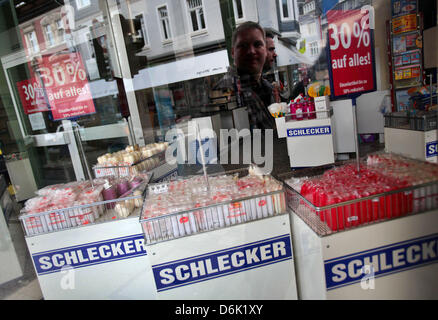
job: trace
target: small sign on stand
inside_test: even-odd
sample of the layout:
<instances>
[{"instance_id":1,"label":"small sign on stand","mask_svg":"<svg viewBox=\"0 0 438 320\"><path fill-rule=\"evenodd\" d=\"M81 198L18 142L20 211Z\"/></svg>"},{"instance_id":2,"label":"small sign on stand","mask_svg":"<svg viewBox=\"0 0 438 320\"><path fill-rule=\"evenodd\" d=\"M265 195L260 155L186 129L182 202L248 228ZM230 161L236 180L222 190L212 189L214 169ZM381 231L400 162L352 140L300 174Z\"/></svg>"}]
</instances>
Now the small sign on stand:
<instances>
[{"instance_id":1,"label":"small sign on stand","mask_svg":"<svg viewBox=\"0 0 438 320\"><path fill-rule=\"evenodd\" d=\"M328 40L327 53L329 64L331 95L331 99L344 98L352 99L353 105L353 115L356 151L357 168L359 173L359 149L357 133L357 124L356 99L362 94L376 90L375 62L374 47L374 12L373 7L366 5L360 9L348 10L331 10L327 11L328 30Z\"/></svg>"}]
</instances>

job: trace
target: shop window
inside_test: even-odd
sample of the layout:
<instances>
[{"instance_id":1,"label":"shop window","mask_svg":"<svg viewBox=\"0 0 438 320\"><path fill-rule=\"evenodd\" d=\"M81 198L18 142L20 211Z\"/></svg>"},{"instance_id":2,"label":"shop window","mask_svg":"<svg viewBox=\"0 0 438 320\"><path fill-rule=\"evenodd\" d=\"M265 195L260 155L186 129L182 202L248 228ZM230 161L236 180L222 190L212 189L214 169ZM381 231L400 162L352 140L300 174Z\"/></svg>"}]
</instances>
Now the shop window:
<instances>
[{"instance_id":1,"label":"shop window","mask_svg":"<svg viewBox=\"0 0 438 320\"><path fill-rule=\"evenodd\" d=\"M48 46L53 46L55 45L55 41L54 36L52 30L52 28L50 24L49 24L44 27L46 38L46 40L48 44Z\"/></svg>"},{"instance_id":2,"label":"shop window","mask_svg":"<svg viewBox=\"0 0 438 320\"><path fill-rule=\"evenodd\" d=\"M279 0L281 19L282 20L295 20L295 5L294 7L295 2L292 0Z\"/></svg>"},{"instance_id":3,"label":"shop window","mask_svg":"<svg viewBox=\"0 0 438 320\"><path fill-rule=\"evenodd\" d=\"M90 6L91 3L90 0L76 0L77 9L79 10L84 8Z\"/></svg>"},{"instance_id":4,"label":"shop window","mask_svg":"<svg viewBox=\"0 0 438 320\"><path fill-rule=\"evenodd\" d=\"M157 9L158 11L159 22L161 30L163 40L170 40L172 36L171 35L170 23L168 13L167 5L163 5L165 6L162 6Z\"/></svg>"},{"instance_id":5,"label":"shop window","mask_svg":"<svg viewBox=\"0 0 438 320\"><path fill-rule=\"evenodd\" d=\"M34 54L39 52L40 50L38 42L35 31L33 31L26 33L25 36L28 48L31 54Z\"/></svg>"},{"instance_id":6,"label":"shop window","mask_svg":"<svg viewBox=\"0 0 438 320\"><path fill-rule=\"evenodd\" d=\"M191 26L192 32L201 31L201 30L205 30L206 28L205 20L203 7L202 0L187 0L187 5L189 18Z\"/></svg>"},{"instance_id":7,"label":"shop window","mask_svg":"<svg viewBox=\"0 0 438 320\"><path fill-rule=\"evenodd\" d=\"M149 45L149 42L147 30L145 19L143 14L140 14L134 17L139 20L141 25L141 29L139 31L141 34L142 39L143 37L144 45L147 46Z\"/></svg>"},{"instance_id":8,"label":"shop window","mask_svg":"<svg viewBox=\"0 0 438 320\"><path fill-rule=\"evenodd\" d=\"M233 6L235 18L236 21L245 19L244 18L244 16L243 5L242 0L233 0Z\"/></svg>"}]
</instances>

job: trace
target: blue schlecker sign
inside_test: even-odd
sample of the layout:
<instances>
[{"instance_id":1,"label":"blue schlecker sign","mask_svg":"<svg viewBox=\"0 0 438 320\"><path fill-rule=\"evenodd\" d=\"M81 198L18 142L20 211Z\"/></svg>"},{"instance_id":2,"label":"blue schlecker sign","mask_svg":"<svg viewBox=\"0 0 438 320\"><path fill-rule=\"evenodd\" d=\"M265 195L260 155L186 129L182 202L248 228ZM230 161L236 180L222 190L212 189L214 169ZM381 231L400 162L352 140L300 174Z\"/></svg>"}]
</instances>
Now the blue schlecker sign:
<instances>
[{"instance_id":1,"label":"blue schlecker sign","mask_svg":"<svg viewBox=\"0 0 438 320\"><path fill-rule=\"evenodd\" d=\"M217 251L152 266L155 281L158 292L193 284L199 282L221 277L250 269L257 268L287 260L292 259L292 255L290 234L280 236Z\"/></svg>"},{"instance_id":2,"label":"blue schlecker sign","mask_svg":"<svg viewBox=\"0 0 438 320\"><path fill-rule=\"evenodd\" d=\"M320 126L318 127L297 128L291 129L287 129L287 136L290 137L315 136L313 135L327 135L331 134L331 126Z\"/></svg>"},{"instance_id":3,"label":"blue schlecker sign","mask_svg":"<svg viewBox=\"0 0 438 320\"><path fill-rule=\"evenodd\" d=\"M438 262L438 234L434 234L428 236L397 243L333 259L325 260L326 289L330 290L355 283L361 281L365 276L369 276L369 272L364 272L365 266L370 266L369 270L372 270L375 278L385 276L434 263Z\"/></svg>"},{"instance_id":4,"label":"blue schlecker sign","mask_svg":"<svg viewBox=\"0 0 438 320\"><path fill-rule=\"evenodd\" d=\"M146 249L144 241L144 234L130 236L91 243L90 243L43 252L32 254L32 258L38 275L42 275L60 271L65 267L79 268L99 264L146 255Z\"/></svg>"},{"instance_id":5,"label":"blue schlecker sign","mask_svg":"<svg viewBox=\"0 0 438 320\"><path fill-rule=\"evenodd\" d=\"M426 143L426 156L427 158L431 157L436 156L438 155L438 141L434 141L432 142Z\"/></svg>"}]
</instances>

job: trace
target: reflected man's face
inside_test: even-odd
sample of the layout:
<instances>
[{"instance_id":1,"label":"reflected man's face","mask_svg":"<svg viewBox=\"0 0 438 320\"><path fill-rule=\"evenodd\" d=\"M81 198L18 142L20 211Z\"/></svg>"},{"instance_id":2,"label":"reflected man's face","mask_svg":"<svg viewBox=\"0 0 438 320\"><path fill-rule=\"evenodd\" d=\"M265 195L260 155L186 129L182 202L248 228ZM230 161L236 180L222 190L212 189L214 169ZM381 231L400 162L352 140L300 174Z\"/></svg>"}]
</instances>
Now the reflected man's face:
<instances>
[{"instance_id":1,"label":"reflected man's face","mask_svg":"<svg viewBox=\"0 0 438 320\"><path fill-rule=\"evenodd\" d=\"M274 63L275 59L277 56L275 49L275 44L273 39L269 37L266 37L266 43L267 53L266 64L265 68L268 70L272 68Z\"/></svg>"},{"instance_id":2,"label":"reflected man's face","mask_svg":"<svg viewBox=\"0 0 438 320\"><path fill-rule=\"evenodd\" d=\"M236 67L240 72L255 76L261 74L266 58L267 53L265 40L261 31L257 29L249 29L240 32L237 36L235 43L232 49L232 54Z\"/></svg>"}]
</instances>

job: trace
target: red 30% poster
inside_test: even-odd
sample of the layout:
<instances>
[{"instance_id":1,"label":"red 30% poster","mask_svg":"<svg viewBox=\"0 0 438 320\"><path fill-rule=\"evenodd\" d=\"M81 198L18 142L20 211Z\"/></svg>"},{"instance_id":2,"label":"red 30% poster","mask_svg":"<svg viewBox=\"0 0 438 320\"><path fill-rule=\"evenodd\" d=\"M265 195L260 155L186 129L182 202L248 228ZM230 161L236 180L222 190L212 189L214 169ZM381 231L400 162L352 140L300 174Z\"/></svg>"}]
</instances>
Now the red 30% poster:
<instances>
[{"instance_id":1,"label":"red 30% poster","mask_svg":"<svg viewBox=\"0 0 438 320\"><path fill-rule=\"evenodd\" d=\"M49 110L49 105L48 105L40 79L36 77L32 77L31 79L20 81L16 83L18 90L19 95L25 114L30 114Z\"/></svg>"},{"instance_id":2,"label":"red 30% poster","mask_svg":"<svg viewBox=\"0 0 438 320\"><path fill-rule=\"evenodd\" d=\"M53 118L55 120L65 119L95 113L95 108L85 70L80 53L69 53L42 57L44 58L38 70L45 87Z\"/></svg>"},{"instance_id":3,"label":"red 30% poster","mask_svg":"<svg viewBox=\"0 0 438 320\"><path fill-rule=\"evenodd\" d=\"M373 44L370 24L371 14L369 9L345 10L331 10L327 12L329 44L329 49L332 92L335 97L357 94L375 90L374 44Z\"/></svg>"}]
</instances>

